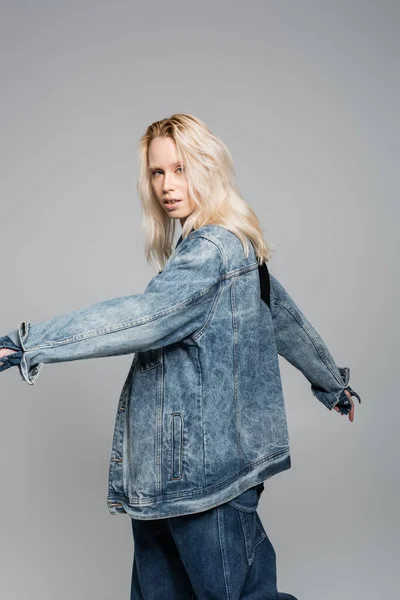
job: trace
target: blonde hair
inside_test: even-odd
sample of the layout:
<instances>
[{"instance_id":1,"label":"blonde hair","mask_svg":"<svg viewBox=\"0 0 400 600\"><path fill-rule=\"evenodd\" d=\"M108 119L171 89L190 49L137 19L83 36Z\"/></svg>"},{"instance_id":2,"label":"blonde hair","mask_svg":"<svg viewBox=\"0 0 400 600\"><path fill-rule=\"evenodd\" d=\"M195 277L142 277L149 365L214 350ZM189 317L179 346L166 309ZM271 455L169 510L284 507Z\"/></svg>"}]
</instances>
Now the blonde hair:
<instances>
[{"instance_id":1,"label":"blonde hair","mask_svg":"<svg viewBox=\"0 0 400 600\"><path fill-rule=\"evenodd\" d=\"M224 142L199 119L189 114L175 114L170 117L155 122L148 126L146 132L139 140L139 153L140 165L137 188L143 211L142 216L142 227L146 236L145 257L150 262L155 255L159 268L163 268L166 261L172 253L175 229L175 220L168 217L157 200L152 189L148 160L148 151L151 141L157 137L169 137L173 139L188 182L188 192L197 207L186 219L182 231L183 240L192 229L197 229L207 224L218 224L231 231L241 240L246 258L248 255L247 238L251 239L260 265L269 260L271 252L275 250L265 242L259 221L254 211L242 197L234 181L235 171L232 157Z\"/></svg>"}]
</instances>

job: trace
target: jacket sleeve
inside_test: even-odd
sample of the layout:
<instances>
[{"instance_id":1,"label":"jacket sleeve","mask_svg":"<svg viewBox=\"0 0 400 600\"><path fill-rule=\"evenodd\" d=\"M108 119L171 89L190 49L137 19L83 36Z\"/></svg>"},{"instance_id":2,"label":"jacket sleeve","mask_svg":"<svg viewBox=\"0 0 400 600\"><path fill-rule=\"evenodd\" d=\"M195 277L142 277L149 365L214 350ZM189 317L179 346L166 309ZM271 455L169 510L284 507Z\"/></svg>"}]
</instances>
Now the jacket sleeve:
<instances>
[{"instance_id":1,"label":"jacket sleeve","mask_svg":"<svg viewBox=\"0 0 400 600\"><path fill-rule=\"evenodd\" d=\"M194 231L184 239L169 258L163 270L150 281L144 293L114 298L35 324L23 320L17 329L7 334L12 341L23 349L20 370L22 378L33 386L39 375L43 364L125 354L162 347L186 338L204 325L218 291L222 272L222 256L217 245Z\"/></svg>"},{"instance_id":2,"label":"jacket sleeve","mask_svg":"<svg viewBox=\"0 0 400 600\"><path fill-rule=\"evenodd\" d=\"M278 353L296 368L301 371L311 384L312 393L331 411L336 404L343 407L344 415L350 403L347 395L344 390L347 390L361 402L361 398L348 385L350 374L350 367L338 367L321 337L304 315L291 297L278 280L270 274L271 313Z\"/></svg>"}]
</instances>

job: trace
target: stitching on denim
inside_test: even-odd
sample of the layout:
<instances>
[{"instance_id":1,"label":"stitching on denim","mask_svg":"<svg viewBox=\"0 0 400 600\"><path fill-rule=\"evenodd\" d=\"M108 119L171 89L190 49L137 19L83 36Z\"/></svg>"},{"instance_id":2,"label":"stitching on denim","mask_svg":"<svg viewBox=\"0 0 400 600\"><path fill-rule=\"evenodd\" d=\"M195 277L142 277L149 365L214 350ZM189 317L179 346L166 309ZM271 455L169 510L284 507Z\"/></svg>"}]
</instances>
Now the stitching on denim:
<instances>
[{"instance_id":1,"label":"stitching on denim","mask_svg":"<svg viewBox=\"0 0 400 600\"><path fill-rule=\"evenodd\" d=\"M217 518L219 539L220 545L223 570L226 594L227 600L230 600L231 596L229 586L229 563L227 560L227 554L226 549L225 542L224 521L223 522L224 517L222 507L217 505L216 509Z\"/></svg>"},{"instance_id":2,"label":"stitching on denim","mask_svg":"<svg viewBox=\"0 0 400 600\"><path fill-rule=\"evenodd\" d=\"M33 385L38 378L41 370L44 364L45 363L39 363L34 368L38 370L35 375L30 375L30 369L28 365L26 356L27 352L24 352L21 358L21 360L18 366L20 373L22 377L29 385Z\"/></svg>"},{"instance_id":3,"label":"stitching on denim","mask_svg":"<svg viewBox=\"0 0 400 600\"><path fill-rule=\"evenodd\" d=\"M246 513L239 511L239 516L245 543L245 549L247 561L250 567L254 559L254 547L252 550L251 537L251 530L250 526L248 522L249 518L254 518L254 515L249 516L249 513Z\"/></svg>"},{"instance_id":4,"label":"stitching on denim","mask_svg":"<svg viewBox=\"0 0 400 600\"><path fill-rule=\"evenodd\" d=\"M29 334L30 324L28 321L23 321L19 324L18 328L19 338L21 345L22 349L26 352L26 349L24 345L24 338L25 340L28 334ZM22 331L22 328L24 328L24 331Z\"/></svg>"},{"instance_id":5,"label":"stitching on denim","mask_svg":"<svg viewBox=\"0 0 400 600\"><path fill-rule=\"evenodd\" d=\"M234 397L236 430L236 440L241 464L245 464L244 455L241 442L240 431L241 431L240 414L238 399L238 353L237 349L238 341L238 333L236 301L235 286L236 288L236 278L232 282L230 292L231 308L233 339L233 349L234 387Z\"/></svg>"},{"instance_id":6,"label":"stitching on denim","mask_svg":"<svg viewBox=\"0 0 400 600\"><path fill-rule=\"evenodd\" d=\"M319 345L317 340L311 335L312 331L309 331L309 327L304 323L301 318L298 318L297 312L292 312L291 307L284 301L278 301L277 302L280 306L284 307L287 311L295 320L300 326L310 339L316 350L321 359L339 385L343 385L343 381L338 379L335 374L330 364L327 359L323 350Z\"/></svg>"},{"instance_id":7,"label":"stitching on denim","mask_svg":"<svg viewBox=\"0 0 400 600\"><path fill-rule=\"evenodd\" d=\"M154 447L155 459L156 485L157 495L162 496L163 480L162 474L164 457L163 456L163 447L162 443L163 435L163 414L164 392L164 351L162 347L158 351L160 356L161 366L157 373L157 395L156 418L156 433Z\"/></svg>"},{"instance_id":8,"label":"stitching on denim","mask_svg":"<svg viewBox=\"0 0 400 600\"><path fill-rule=\"evenodd\" d=\"M206 481L206 452L205 445L204 422L204 413L203 390L203 374L201 361L199 355L199 349L200 348L196 347L196 356L197 362L199 369L199 384L201 403L200 401L201 413L201 438L203 465L203 481Z\"/></svg>"},{"instance_id":9,"label":"stitching on denim","mask_svg":"<svg viewBox=\"0 0 400 600\"><path fill-rule=\"evenodd\" d=\"M248 265L239 268L229 272L222 275L223 280L239 276L250 271L258 269L259 265L258 261L251 263Z\"/></svg>"},{"instance_id":10,"label":"stitching on denim","mask_svg":"<svg viewBox=\"0 0 400 600\"><path fill-rule=\"evenodd\" d=\"M165 495L152 496L150 498L140 499L136 497L128 497L129 502L133 507L144 505L148 505L153 506L156 502L167 500L174 503L178 500L188 500L203 496L205 492L209 494L219 491L232 482L236 480L242 475L249 473L255 468L261 465L266 465L271 466L275 463L290 460L290 450L289 446L285 446L282 450L272 452L261 458L248 464L244 467L215 484L205 487L197 488L188 492L183 492L169 493ZM133 465L133 460L128 463ZM286 468L291 468L289 464Z\"/></svg>"},{"instance_id":11,"label":"stitching on denim","mask_svg":"<svg viewBox=\"0 0 400 600\"><path fill-rule=\"evenodd\" d=\"M211 306L206 317L204 322L202 326L190 336L189 336L184 340L190 339L196 342L203 335L210 325L212 321L218 302L220 296L222 292L222 286L220 281L219 285Z\"/></svg>"},{"instance_id":12,"label":"stitching on denim","mask_svg":"<svg viewBox=\"0 0 400 600\"><path fill-rule=\"evenodd\" d=\"M171 480L178 480L182 479L183 473L182 474L183 454L183 442L184 422L182 413L178 412L172 412L171 415L171 471L172 475ZM180 423L180 435L179 439L177 443L175 441L175 417L179 417ZM178 459L179 469L178 467L179 476L175 476L175 462L176 452L178 455Z\"/></svg>"},{"instance_id":13,"label":"stitching on denim","mask_svg":"<svg viewBox=\"0 0 400 600\"><path fill-rule=\"evenodd\" d=\"M314 396L323 404L329 409L333 408L333 406L337 403L335 402L332 406L330 402L330 401L325 398L325 394L328 395L335 395L331 392L324 392L326 393L320 391L313 386L312 386L311 390Z\"/></svg>"},{"instance_id":14,"label":"stitching on denim","mask_svg":"<svg viewBox=\"0 0 400 600\"><path fill-rule=\"evenodd\" d=\"M264 526L258 513L256 511L256 519L258 528L260 531L260 539L257 539L257 535L256 537L254 551L257 547L267 536Z\"/></svg>"},{"instance_id":15,"label":"stitching on denim","mask_svg":"<svg viewBox=\"0 0 400 600\"><path fill-rule=\"evenodd\" d=\"M205 239L217 247L221 255L221 259L223 270L225 269L227 264L227 260L225 252L223 247L216 238L198 230L189 233L187 237L183 239L178 247L174 249L173 253L172 253L167 262L169 262L173 256L177 253L181 252L183 247L185 247L184 241L188 240L201 238ZM166 263L162 270L164 270L167 263Z\"/></svg>"},{"instance_id":16,"label":"stitching on denim","mask_svg":"<svg viewBox=\"0 0 400 600\"><path fill-rule=\"evenodd\" d=\"M143 366L139 366L139 362L138 360L138 365L137 372L144 373L156 367L160 366L161 362L158 359L156 363L148 363L142 362Z\"/></svg>"},{"instance_id":17,"label":"stitching on denim","mask_svg":"<svg viewBox=\"0 0 400 600\"><path fill-rule=\"evenodd\" d=\"M63 340L55 341L38 345L28 350L24 346L21 338L21 344L26 354L35 352L38 350L56 347L89 339L110 333L120 331L151 322L168 315L187 306L206 295L216 286L220 286L221 280L236 276L254 269L258 268L258 261L249 265L222 275L218 281L198 292L185 301L180 302L169 308L150 316L144 317L135 321L131 321L120 323L112 327L86 332ZM29 323L25 321L27 326L25 334L25 338L29 335ZM202 234L200 237L207 239L212 243L216 243Z\"/></svg>"},{"instance_id":18,"label":"stitching on denim","mask_svg":"<svg viewBox=\"0 0 400 600\"><path fill-rule=\"evenodd\" d=\"M233 506L238 510L247 513L251 513L255 512L258 508L258 500L256 506L247 506L243 504L238 503L235 499L237 496L235 496L235 498L227 502L229 504Z\"/></svg>"},{"instance_id":19,"label":"stitching on denim","mask_svg":"<svg viewBox=\"0 0 400 600\"><path fill-rule=\"evenodd\" d=\"M227 267L227 258L224 247L221 245L217 239L204 233L200 233L195 237L202 237L202 238L207 240L211 243L213 243L218 249L221 255L222 266L223 266L225 270Z\"/></svg>"},{"instance_id":20,"label":"stitching on denim","mask_svg":"<svg viewBox=\"0 0 400 600\"><path fill-rule=\"evenodd\" d=\"M149 370L159 366L162 364L162 356L158 348L152 351L156 350L156 357L151 360L147 360L141 356L142 352L138 351L135 354L136 361L135 362L135 370L141 373L145 373Z\"/></svg>"},{"instance_id":21,"label":"stitching on denim","mask_svg":"<svg viewBox=\"0 0 400 600\"><path fill-rule=\"evenodd\" d=\"M216 285L219 285L220 281L208 286L188 299L173 306L148 317L144 317L135 321L132 321L120 323L107 329L106 328L87 332L63 340L51 342L48 344L42 344L25 351L27 353L31 353L41 349L50 348L88 339L110 333L112 333L142 325L159 319L172 313L182 309L209 293Z\"/></svg>"}]
</instances>

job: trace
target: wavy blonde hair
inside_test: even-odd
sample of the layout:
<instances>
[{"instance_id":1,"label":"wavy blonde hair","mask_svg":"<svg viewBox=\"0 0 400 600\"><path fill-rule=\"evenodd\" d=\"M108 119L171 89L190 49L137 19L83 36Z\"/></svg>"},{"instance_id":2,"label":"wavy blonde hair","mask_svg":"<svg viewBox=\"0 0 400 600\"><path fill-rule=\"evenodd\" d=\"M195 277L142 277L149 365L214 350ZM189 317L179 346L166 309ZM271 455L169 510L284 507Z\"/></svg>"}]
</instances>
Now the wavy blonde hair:
<instances>
[{"instance_id":1,"label":"wavy blonde hair","mask_svg":"<svg viewBox=\"0 0 400 600\"><path fill-rule=\"evenodd\" d=\"M159 268L163 268L173 249L175 229L175 220L168 217L157 200L152 189L148 159L148 151L151 141L157 137L169 137L174 140L179 158L184 167L184 172L188 182L188 193L197 206L186 219L182 231L183 240L192 229L197 229L207 224L219 224L234 233L241 240L246 258L248 255L247 238L251 239L260 265L269 259L273 248L266 243L259 220L252 209L242 197L234 181L235 171L232 157L225 143L199 119L189 114L176 114L150 124L139 142L139 155L140 165L137 188L143 211L142 216L142 228L146 234L145 256L150 264L155 256Z\"/></svg>"}]
</instances>

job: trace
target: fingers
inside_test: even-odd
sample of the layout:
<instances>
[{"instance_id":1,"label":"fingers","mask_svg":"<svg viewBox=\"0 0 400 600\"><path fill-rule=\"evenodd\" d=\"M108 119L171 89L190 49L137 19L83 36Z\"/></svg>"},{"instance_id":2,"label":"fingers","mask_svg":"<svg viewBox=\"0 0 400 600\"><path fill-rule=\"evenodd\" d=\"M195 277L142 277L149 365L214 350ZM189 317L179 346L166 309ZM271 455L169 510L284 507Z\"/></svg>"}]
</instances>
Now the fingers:
<instances>
[{"instance_id":1,"label":"fingers","mask_svg":"<svg viewBox=\"0 0 400 600\"><path fill-rule=\"evenodd\" d=\"M6 348L1 348L0 351L0 360L1 358L2 357L11 354L16 352L17 351L12 349Z\"/></svg>"},{"instance_id":2,"label":"fingers","mask_svg":"<svg viewBox=\"0 0 400 600\"><path fill-rule=\"evenodd\" d=\"M348 412L349 419L352 423L354 420L354 411L355 413L354 403L350 393L346 390L345 391L350 400L351 406L349 413ZM342 410L338 407L336 406L332 408L337 411L337 412L343 416L346 416L346 414L340 411Z\"/></svg>"},{"instance_id":3,"label":"fingers","mask_svg":"<svg viewBox=\"0 0 400 600\"><path fill-rule=\"evenodd\" d=\"M349 397L351 404L351 408L349 414L349 418L350 422L353 422L354 420L354 403L351 394L348 390L345 390L346 395Z\"/></svg>"},{"instance_id":4,"label":"fingers","mask_svg":"<svg viewBox=\"0 0 400 600\"><path fill-rule=\"evenodd\" d=\"M354 403L352 399L351 400L351 405L352 403L351 409L349 414L349 418L350 422L353 422L354 420L354 411L355 413Z\"/></svg>"}]
</instances>

